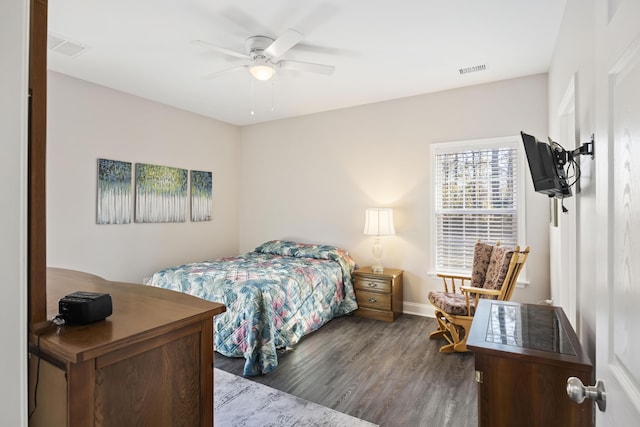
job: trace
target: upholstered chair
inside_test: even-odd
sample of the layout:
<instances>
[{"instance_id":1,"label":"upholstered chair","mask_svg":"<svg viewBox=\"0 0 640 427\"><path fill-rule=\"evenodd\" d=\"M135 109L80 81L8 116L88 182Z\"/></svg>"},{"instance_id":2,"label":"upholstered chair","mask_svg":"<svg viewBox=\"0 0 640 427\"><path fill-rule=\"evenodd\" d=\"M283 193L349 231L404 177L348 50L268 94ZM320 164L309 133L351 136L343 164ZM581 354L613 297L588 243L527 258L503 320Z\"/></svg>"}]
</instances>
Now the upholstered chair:
<instances>
[{"instance_id":1,"label":"upholstered chair","mask_svg":"<svg viewBox=\"0 0 640 427\"><path fill-rule=\"evenodd\" d=\"M529 254L529 246L521 251L519 246L513 247L487 244L479 241L475 244L472 272L470 276L443 274L437 274L444 282L444 291L430 291L428 295L429 300L434 307L438 328L430 334L430 338L444 338L448 343L440 348L440 352L467 352L466 342L477 304L480 298L489 298L499 300L510 300L512 294L519 275Z\"/></svg>"}]
</instances>

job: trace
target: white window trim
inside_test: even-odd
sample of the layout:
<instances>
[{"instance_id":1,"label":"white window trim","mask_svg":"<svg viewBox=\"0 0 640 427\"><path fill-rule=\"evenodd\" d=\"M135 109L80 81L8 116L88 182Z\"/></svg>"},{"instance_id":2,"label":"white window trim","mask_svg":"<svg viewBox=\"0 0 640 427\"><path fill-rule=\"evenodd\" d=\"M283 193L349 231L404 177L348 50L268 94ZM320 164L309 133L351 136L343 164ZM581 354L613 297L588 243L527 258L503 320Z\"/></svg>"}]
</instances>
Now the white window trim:
<instances>
[{"instance_id":1,"label":"white window trim","mask_svg":"<svg viewBox=\"0 0 640 427\"><path fill-rule=\"evenodd\" d=\"M435 210L436 184L435 176L436 166L436 154L469 150L487 149L505 147L515 147L517 151L517 178L518 204L517 208L518 222L517 232L519 245L526 245L526 203L525 180L525 155L520 135L512 136L458 141L435 143L430 144L431 190L430 204L431 230L431 266L429 275L435 278L437 273L436 268L436 256L437 232ZM519 276L517 286L522 287L528 284L526 269L526 264ZM461 271L460 274L470 274L470 271Z\"/></svg>"}]
</instances>

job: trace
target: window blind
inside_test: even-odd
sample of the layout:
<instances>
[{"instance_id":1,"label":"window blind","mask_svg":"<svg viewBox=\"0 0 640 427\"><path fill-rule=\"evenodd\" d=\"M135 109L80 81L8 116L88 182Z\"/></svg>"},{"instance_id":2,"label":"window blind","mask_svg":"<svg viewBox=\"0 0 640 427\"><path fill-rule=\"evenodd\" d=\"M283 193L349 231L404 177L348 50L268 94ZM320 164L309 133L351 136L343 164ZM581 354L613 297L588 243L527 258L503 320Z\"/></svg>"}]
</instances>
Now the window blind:
<instances>
[{"instance_id":1,"label":"window blind","mask_svg":"<svg viewBox=\"0 0 640 427\"><path fill-rule=\"evenodd\" d=\"M436 246L436 270L441 271L470 271L472 267L474 243L478 240L494 243L499 240L502 245L516 245L518 241L518 174L517 147L506 147L444 152L435 153L435 216Z\"/></svg>"}]
</instances>

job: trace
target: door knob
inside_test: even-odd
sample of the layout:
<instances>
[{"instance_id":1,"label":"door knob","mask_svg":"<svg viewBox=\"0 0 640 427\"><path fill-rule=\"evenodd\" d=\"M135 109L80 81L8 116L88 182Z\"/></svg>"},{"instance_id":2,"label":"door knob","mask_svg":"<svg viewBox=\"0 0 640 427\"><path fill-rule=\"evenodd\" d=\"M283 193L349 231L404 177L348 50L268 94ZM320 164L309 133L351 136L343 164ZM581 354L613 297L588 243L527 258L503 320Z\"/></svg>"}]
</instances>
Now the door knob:
<instances>
[{"instance_id":1,"label":"door knob","mask_svg":"<svg viewBox=\"0 0 640 427\"><path fill-rule=\"evenodd\" d=\"M600 411L604 412L606 408L606 395L604 383L600 380L597 380L595 386L584 386L581 380L576 377L570 377L567 381L567 394L576 403L581 404L586 397L596 402Z\"/></svg>"}]
</instances>

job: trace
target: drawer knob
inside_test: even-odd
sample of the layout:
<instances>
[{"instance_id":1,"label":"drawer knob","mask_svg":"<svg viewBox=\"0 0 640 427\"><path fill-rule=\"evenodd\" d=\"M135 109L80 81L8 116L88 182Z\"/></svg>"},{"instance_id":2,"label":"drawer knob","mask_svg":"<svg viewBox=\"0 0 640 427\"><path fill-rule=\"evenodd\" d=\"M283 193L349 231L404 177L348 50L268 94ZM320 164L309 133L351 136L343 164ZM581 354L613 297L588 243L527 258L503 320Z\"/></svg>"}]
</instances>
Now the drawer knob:
<instances>
[{"instance_id":1,"label":"drawer knob","mask_svg":"<svg viewBox=\"0 0 640 427\"><path fill-rule=\"evenodd\" d=\"M377 283L371 282L370 283L369 281L368 286L372 288L376 288L377 287Z\"/></svg>"},{"instance_id":2,"label":"drawer knob","mask_svg":"<svg viewBox=\"0 0 640 427\"><path fill-rule=\"evenodd\" d=\"M367 300L372 303L378 302L377 301L375 298L371 297Z\"/></svg>"}]
</instances>

